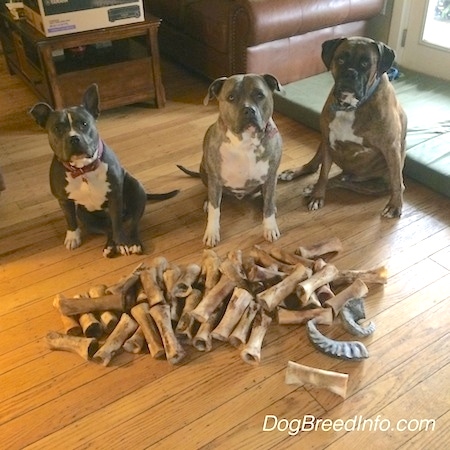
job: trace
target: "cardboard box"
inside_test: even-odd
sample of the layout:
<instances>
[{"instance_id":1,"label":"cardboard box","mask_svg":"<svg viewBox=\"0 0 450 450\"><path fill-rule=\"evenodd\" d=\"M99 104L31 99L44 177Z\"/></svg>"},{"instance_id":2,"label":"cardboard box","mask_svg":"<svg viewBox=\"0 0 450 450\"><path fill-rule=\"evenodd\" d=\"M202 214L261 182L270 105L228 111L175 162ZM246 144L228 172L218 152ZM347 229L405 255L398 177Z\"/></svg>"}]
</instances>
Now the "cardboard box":
<instances>
[{"instance_id":1,"label":"cardboard box","mask_svg":"<svg viewBox=\"0 0 450 450\"><path fill-rule=\"evenodd\" d=\"M23 3L27 21L46 36L54 36L91 30L144 21L143 0L24 0Z\"/></svg>"}]
</instances>

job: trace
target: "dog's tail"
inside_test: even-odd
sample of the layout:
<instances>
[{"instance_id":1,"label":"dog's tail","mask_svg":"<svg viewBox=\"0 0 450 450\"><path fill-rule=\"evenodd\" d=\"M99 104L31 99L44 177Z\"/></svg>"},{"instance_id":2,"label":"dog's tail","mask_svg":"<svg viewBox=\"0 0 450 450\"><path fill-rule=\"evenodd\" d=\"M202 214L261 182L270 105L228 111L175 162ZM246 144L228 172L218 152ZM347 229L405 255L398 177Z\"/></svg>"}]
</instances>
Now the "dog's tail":
<instances>
[{"instance_id":1,"label":"dog's tail","mask_svg":"<svg viewBox=\"0 0 450 450\"><path fill-rule=\"evenodd\" d=\"M200 173L198 172L192 171L188 169L181 165L177 165L178 168L185 173L190 176L196 178L200 178Z\"/></svg>"},{"instance_id":2,"label":"dog's tail","mask_svg":"<svg viewBox=\"0 0 450 450\"><path fill-rule=\"evenodd\" d=\"M175 190L165 193L160 193L156 194L150 193L146 193L147 200L154 200L156 201L161 200L165 200L171 198L175 196L179 193L179 190Z\"/></svg>"}]
</instances>

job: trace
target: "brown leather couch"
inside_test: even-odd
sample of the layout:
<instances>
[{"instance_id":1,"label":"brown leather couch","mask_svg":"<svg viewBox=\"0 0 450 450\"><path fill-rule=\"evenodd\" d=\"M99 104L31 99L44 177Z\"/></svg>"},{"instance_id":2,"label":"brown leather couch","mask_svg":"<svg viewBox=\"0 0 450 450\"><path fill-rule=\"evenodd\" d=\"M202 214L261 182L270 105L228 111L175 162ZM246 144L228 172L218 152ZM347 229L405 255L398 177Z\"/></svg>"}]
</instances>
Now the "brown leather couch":
<instances>
[{"instance_id":1,"label":"brown leather couch","mask_svg":"<svg viewBox=\"0 0 450 450\"><path fill-rule=\"evenodd\" d=\"M384 5L384 0L146 0L146 11L162 19L159 35L161 53L165 54L182 64L211 79L236 73L272 73L284 84L323 72L325 68L320 57L322 41L336 37L354 35L367 35L368 20L378 15Z\"/></svg>"}]
</instances>

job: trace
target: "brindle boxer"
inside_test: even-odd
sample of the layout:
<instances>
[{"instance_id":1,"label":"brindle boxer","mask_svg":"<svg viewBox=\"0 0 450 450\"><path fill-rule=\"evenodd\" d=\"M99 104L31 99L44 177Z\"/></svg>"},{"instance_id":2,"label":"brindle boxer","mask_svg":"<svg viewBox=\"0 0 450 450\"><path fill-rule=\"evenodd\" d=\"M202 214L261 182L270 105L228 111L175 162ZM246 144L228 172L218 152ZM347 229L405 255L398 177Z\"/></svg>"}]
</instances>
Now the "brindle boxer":
<instances>
[{"instance_id":1,"label":"brindle boxer","mask_svg":"<svg viewBox=\"0 0 450 450\"><path fill-rule=\"evenodd\" d=\"M320 121L322 140L316 153L312 160L303 166L282 172L279 179L288 181L303 175L316 172L321 164L319 178L311 193L308 205L308 210L317 210L323 206L329 171L333 162L342 169L342 174L331 180L337 186L371 194L380 194L390 190L391 196L388 203L382 212L382 216L392 218L401 216L402 210L404 185L402 173L405 157L406 115L398 101L386 72L391 66L395 57L394 51L385 44L363 37L353 37L329 40L322 44L322 58L326 66L331 72L335 81L321 114Z\"/></svg>"}]
</instances>

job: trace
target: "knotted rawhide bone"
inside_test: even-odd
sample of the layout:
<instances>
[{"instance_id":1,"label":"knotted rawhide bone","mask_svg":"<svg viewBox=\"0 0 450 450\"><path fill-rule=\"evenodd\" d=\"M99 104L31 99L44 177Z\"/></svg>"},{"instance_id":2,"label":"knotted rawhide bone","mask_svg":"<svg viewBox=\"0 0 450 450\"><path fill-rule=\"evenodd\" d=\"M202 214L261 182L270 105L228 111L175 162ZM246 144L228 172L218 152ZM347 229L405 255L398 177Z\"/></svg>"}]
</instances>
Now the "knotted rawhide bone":
<instances>
[{"instance_id":1,"label":"knotted rawhide bone","mask_svg":"<svg viewBox=\"0 0 450 450\"><path fill-rule=\"evenodd\" d=\"M135 332L139 325L126 313L122 313L122 314L117 325L112 332L107 338L105 342L93 356L93 360L100 363L104 366L108 366L111 360L121 349L125 341Z\"/></svg>"},{"instance_id":2,"label":"knotted rawhide bone","mask_svg":"<svg viewBox=\"0 0 450 450\"><path fill-rule=\"evenodd\" d=\"M158 328L150 314L150 308L148 303L141 303L134 306L131 310L131 314L138 324L146 340L149 351L153 358L160 359L165 356L165 351Z\"/></svg>"},{"instance_id":3,"label":"knotted rawhide bone","mask_svg":"<svg viewBox=\"0 0 450 450\"><path fill-rule=\"evenodd\" d=\"M77 354L86 360L90 360L97 350L99 345L97 340L94 338L90 338L78 336L73 336L59 333L55 331L50 331L46 337L46 342L49 348L53 350L58 350L71 352Z\"/></svg>"},{"instance_id":4,"label":"knotted rawhide bone","mask_svg":"<svg viewBox=\"0 0 450 450\"><path fill-rule=\"evenodd\" d=\"M348 374L341 373L320 369L299 364L289 360L285 375L285 383L289 385L299 385L308 384L320 388L324 388L340 396L345 399L347 395Z\"/></svg>"},{"instance_id":5,"label":"knotted rawhide bone","mask_svg":"<svg viewBox=\"0 0 450 450\"><path fill-rule=\"evenodd\" d=\"M305 258L312 259L316 259L320 257L324 257L326 255L333 254L343 250L342 244L338 237L331 237L333 238L326 239L317 243L310 245L299 246L295 251L295 253Z\"/></svg>"},{"instance_id":6,"label":"knotted rawhide bone","mask_svg":"<svg viewBox=\"0 0 450 450\"><path fill-rule=\"evenodd\" d=\"M253 365L259 365L261 358L261 354L262 344L268 328L272 320L272 319L264 310L260 309L256 315L255 319L254 319L251 331L250 336L247 342L243 347L241 353L241 358L247 363Z\"/></svg>"},{"instance_id":7,"label":"knotted rawhide bone","mask_svg":"<svg viewBox=\"0 0 450 450\"><path fill-rule=\"evenodd\" d=\"M297 285L307 277L308 269L301 264L297 264L292 272L281 281L262 292L257 294L257 300L267 311L272 311L289 295L294 292Z\"/></svg>"},{"instance_id":8,"label":"knotted rawhide bone","mask_svg":"<svg viewBox=\"0 0 450 450\"><path fill-rule=\"evenodd\" d=\"M212 337L217 340L226 341L234 328L236 326L253 297L246 289L236 287L233 292L230 301L229 301L222 319L212 332Z\"/></svg>"}]
</instances>

